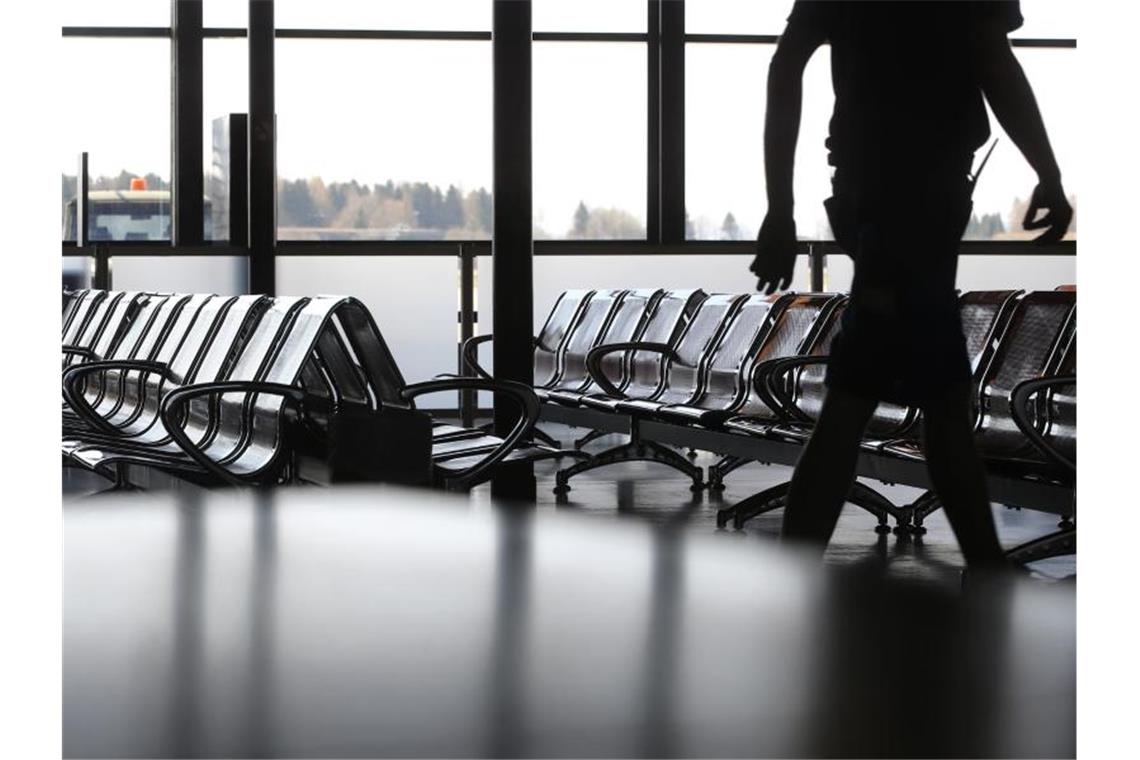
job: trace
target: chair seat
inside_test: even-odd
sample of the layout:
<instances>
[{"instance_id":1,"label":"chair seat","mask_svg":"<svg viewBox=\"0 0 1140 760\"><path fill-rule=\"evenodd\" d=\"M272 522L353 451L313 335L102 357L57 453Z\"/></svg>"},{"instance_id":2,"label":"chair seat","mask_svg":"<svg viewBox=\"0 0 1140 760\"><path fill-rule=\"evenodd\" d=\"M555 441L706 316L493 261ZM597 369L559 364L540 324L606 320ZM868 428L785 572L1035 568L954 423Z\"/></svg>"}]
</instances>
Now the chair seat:
<instances>
[{"instance_id":1,"label":"chair seat","mask_svg":"<svg viewBox=\"0 0 1140 760\"><path fill-rule=\"evenodd\" d=\"M680 404L663 406L656 410L655 416L664 421L686 424L694 424L710 428L719 428L729 419L733 416L733 412L723 409L710 409L694 406Z\"/></svg>"},{"instance_id":2,"label":"chair seat","mask_svg":"<svg viewBox=\"0 0 1140 760\"><path fill-rule=\"evenodd\" d=\"M628 400L624 399L618 399L603 395L590 395L588 396L582 396L579 401L580 405L603 411L616 412L619 404Z\"/></svg>"},{"instance_id":3,"label":"chair seat","mask_svg":"<svg viewBox=\"0 0 1140 760\"><path fill-rule=\"evenodd\" d=\"M761 437L765 437L775 425L775 421L753 417L735 417L724 422L723 427L730 430L750 435Z\"/></svg>"},{"instance_id":4,"label":"chair seat","mask_svg":"<svg viewBox=\"0 0 1140 760\"><path fill-rule=\"evenodd\" d=\"M655 412L664 406L664 404L645 400L633 399L617 401L614 407L615 411L643 416L653 416Z\"/></svg>"},{"instance_id":5,"label":"chair seat","mask_svg":"<svg viewBox=\"0 0 1140 760\"><path fill-rule=\"evenodd\" d=\"M545 401L557 403L564 406L573 407L578 407L585 394L574 391L558 390L551 390L546 393Z\"/></svg>"}]
</instances>

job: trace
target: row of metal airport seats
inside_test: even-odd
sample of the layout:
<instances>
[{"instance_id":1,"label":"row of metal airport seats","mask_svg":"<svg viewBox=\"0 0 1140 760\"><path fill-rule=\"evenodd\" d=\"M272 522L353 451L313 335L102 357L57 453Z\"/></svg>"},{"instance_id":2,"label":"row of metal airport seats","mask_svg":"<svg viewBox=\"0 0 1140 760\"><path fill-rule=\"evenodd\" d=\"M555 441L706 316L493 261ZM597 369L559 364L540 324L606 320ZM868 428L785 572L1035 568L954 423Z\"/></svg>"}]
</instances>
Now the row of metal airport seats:
<instances>
[{"instance_id":1,"label":"row of metal airport seats","mask_svg":"<svg viewBox=\"0 0 1140 760\"><path fill-rule=\"evenodd\" d=\"M131 467L149 468L204 485L270 484L299 479L297 441L318 442L316 455L337 444L328 438L336 420L405 419L408 436L421 435L427 479L443 487L462 490L488 479L501 464L574 454L528 442L539 408L535 394L524 385L473 378L448 378L407 385L372 316L360 301L341 296L301 297L232 296L83 290L65 293L63 308L63 463L104 475L120 487L130 487ZM434 421L415 411L415 399L425 394L456 390L481 390L507 394L524 411L514 429L504 437Z\"/></svg>"},{"instance_id":2,"label":"row of metal airport seats","mask_svg":"<svg viewBox=\"0 0 1140 760\"><path fill-rule=\"evenodd\" d=\"M794 463L821 410L828 353L848 300L840 293L707 294L699 290L636 289L632 290L571 290L560 294L534 343L534 391L542 402L542 419L593 429L583 442L609 432L626 433L630 440L558 471L555 492L568 492L571 477L622 461L652 461L674 468L690 478L693 489L721 489L730 472L750 461ZM1024 555L1063 552L1075 546L1076 369L1075 289L1066 286L1053 291L969 291L958 296L973 374L976 442L987 464L994 501L1059 514L1061 533L1033 546ZM848 500L878 517L876 530L902 532L923 533L923 520L940 505L926 475L921 445L922 417L919 409L881 402L867 429L858 473L866 478L921 487L922 495L912 503L899 506L860 480L854 484ZM718 524L739 527L754 516L781 506L788 490L786 481L719 512ZM707 450L724 456L705 473L677 448ZM477 336L464 345L465 360L480 377L491 378L478 362L478 346L493 336Z\"/></svg>"}]
</instances>

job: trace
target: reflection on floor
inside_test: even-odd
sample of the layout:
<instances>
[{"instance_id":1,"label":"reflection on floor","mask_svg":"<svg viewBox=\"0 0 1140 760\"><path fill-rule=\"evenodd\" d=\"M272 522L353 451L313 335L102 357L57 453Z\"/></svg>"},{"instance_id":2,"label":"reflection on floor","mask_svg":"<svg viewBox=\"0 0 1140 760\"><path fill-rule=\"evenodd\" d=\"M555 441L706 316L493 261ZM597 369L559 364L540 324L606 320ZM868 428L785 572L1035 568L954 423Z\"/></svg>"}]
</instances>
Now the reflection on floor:
<instances>
[{"instance_id":1,"label":"reflection on floor","mask_svg":"<svg viewBox=\"0 0 1140 760\"><path fill-rule=\"evenodd\" d=\"M561 498L553 495L554 475L562 464L553 461L536 464L538 510L571 510L603 520L637 520L685 525L687 530L705 533L718 533L715 522L716 510L790 477L790 467L752 463L728 475L724 492L690 493L688 479L659 464L627 463L583 473L571 481L572 490ZM926 519L927 534L919 538L876 535L874 517L850 504L844 509L826 556L828 563L876 566L892 576L944 584L958 584L963 561L945 516L940 510ZM1047 514L994 506L995 521L1002 546L1011 547L1054 531L1058 518ZM779 510L754 518L743 531L719 530L725 541L773 541L778 539L783 513ZM1060 580L1076 576L1076 557L1062 557L1035 563L1032 570L1043 580ZM104 479L65 469L63 487L66 495L82 495L107 487ZM918 489L866 481L898 504L909 503L919 494ZM582 435L583 431L564 426L543 424L543 429L565 443ZM585 450L597 453L624 440L622 436L609 435L590 443ZM471 494L473 505L486 505L489 500L489 485L477 487ZM713 463L717 457L701 452L695 461L703 467Z\"/></svg>"},{"instance_id":2,"label":"reflection on floor","mask_svg":"<svg viewBox=\"0 0 1140 760\"><path fill-rule=\"evenodd\" d=\"M791 477L791 467L752 463L728 475L724 492L690 493L688 479L670 468L655 464L629 463L587 472L573 478L570 493L558 498L552 492L557 461L536 464L539 508L574 510L603 519L638 519L662 522L683 522L693 531L716 532L716 511ZM895 576L958 584L963 561L944 513L940 509L924 521L929 532L918 538L889 536L881 537L874 532L875 517L851 504L845 507L825 559L834 563L881 563L886 571ZM994 518L1002 545L1009 548L1056 530L1057 517L1047 514L994 506ZM743 531L721 530L726 540L777 541L783 517L782 509L752 519ZM1064 579L1076 574L1076 557L1069 556L1034 563L1033 570L1043 579ZM864 481L898 504L910 503L920 494L919 489L902 486L887 486L872 480ZM543 424L543 429L566 444L585 432L564 426ZM586 451L597 452L624 441L624 436L608 435L587 445ZM695 462L705 468L718 457L701 451Z\"/></svg>"}]
</instances>

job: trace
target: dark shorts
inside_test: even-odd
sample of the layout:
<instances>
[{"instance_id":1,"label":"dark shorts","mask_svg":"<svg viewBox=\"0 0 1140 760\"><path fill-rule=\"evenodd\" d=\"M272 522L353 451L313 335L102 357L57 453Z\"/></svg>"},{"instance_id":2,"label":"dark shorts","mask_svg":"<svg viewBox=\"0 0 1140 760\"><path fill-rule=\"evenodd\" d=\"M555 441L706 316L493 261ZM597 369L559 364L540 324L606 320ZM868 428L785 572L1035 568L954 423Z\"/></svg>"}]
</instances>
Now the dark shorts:
<instances>
[{"instance_id":1,"label":"dark shorts","mask_svg":"<svg viewBox=\"0 0 1140 760\"><path fill-rule=\"evenodd\" d=\"M955 287L959 241L971 211L966 163L962 171L876 182L874 186L846 183L838 173L834 195L825 203L836 239L855 261L849 304L842 315L841 327L832 344L826 383L871 399L920 406L970 379L970 368Z\"/></svg>"}]
</instances>

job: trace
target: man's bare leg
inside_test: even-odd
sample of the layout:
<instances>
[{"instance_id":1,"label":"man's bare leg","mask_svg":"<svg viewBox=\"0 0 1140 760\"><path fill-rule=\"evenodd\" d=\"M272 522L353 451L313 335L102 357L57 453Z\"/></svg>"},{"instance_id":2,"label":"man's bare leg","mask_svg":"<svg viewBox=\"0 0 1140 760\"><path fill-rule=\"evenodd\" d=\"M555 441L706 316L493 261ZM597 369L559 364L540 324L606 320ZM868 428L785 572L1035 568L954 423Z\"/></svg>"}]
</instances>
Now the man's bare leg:
<instances>
[{"instance_id":1,"label":"man's bare leg","mask_svg":"<svg viewBox=\"0 0 1140 760\"><path fill-rule=\"evenodd\" d=\"M984 467L974 442L970 392L969 386L964 384L955 388L942 398L924 406L924 450L932 483L946 513L964 556L970 566L1003 566L1007 564L996 535L986 484Z\"/></svg>"},{"instance_id":2,"label":"man's bare leg","mask_svg":"<svg viewBox=\"0 0 1140 760\"><path fill-rule=\"evenodd\" d=\"M783 538L816 547L821 554L827 546L854 478L861 440L865 429L877 405L877 401L852 394L840 388L831 387L828 391L815 428L798 462L790 485L782 532Z\"/></svg>"}]
</instances>

